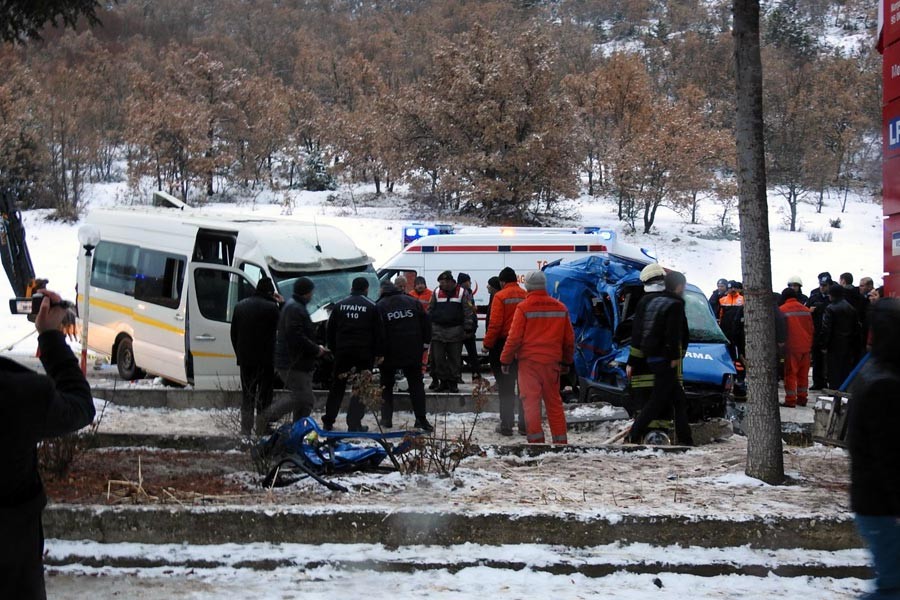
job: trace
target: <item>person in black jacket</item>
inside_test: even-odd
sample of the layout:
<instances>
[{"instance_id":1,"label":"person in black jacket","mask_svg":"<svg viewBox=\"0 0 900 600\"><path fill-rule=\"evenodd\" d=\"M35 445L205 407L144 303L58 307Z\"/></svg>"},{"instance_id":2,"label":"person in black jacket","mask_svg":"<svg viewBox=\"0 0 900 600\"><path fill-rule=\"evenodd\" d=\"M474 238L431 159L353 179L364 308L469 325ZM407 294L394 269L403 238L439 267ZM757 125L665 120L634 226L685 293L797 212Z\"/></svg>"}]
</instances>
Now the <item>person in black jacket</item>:
<instances>
[{"instance_id":1,"label":"person in black jacket","mask_svg":"<svg viewBox=\"0 0 900 600\"><path fill-rule=\"evenodd\" d=\"M274 360L276 369L291 394L289 399L273 403L259 419L258 430L265 430L271 422L277 420L289 412L293 412L293 420L297 421L311 414L315 400L312 385L312 377L317 359L325 355L327 350L316 342L315 330L306 306L312 298L315 285L308 277L299 277L294 284L292 296L282 308L276 332L275 353Z\"/></svg>"},{"instance_id":2,"label":"person in black jacket","mask_svg":"<svg viewBox=\"0 0 900 600\"><path fill-rule=\"evenodd\" d=\"M821 337L822 321L826 307L830 304L831 300L829 295L832 282L830 273L824 272L818 275L819 287L812 291L806 305L812 312L816 340ZM823 390L826 385L826 354L819 343L815 343L812 352L812 381L811 390Z\"/></svg>"},{"instance_id":3,"label":"person in black jacket","mask_svg":"<svg viewBox=\"0 0 900 600\"><path fill-rule=\"evenodd\" d=\"M415 426L429 433L435 428L427 421L425 392L423 378L423 358L430 345L431 337L431 328L430 321L420 302L411 296L407 295L390 283L382 285L382 293L377 305L385 330L385 340L384 361L380 372L383 391L383 401L381 419L382 428L393 428L393 391L397 369L401 371L408 382L410 398L415 416Z\"/></svg>"},{"instance_id":4,"label":"person in black jacket","mask_svg":"<svg viewBox=\"0 0 900 600\"><path fill-rule=\"evenodd\" d=\"M46 598L42 561L44 545L41 513L47 500L38 470L37 443L42 439L61 436L91 424L95 414L91 391L76 358L67 345L60 329L67 312L64 308L51 305L60 303L60 297L52 292L40 290L45 296L35 321L40 359L47 375L40 375L8 359L0 358L0 421L5 425L0 441L0 482L0 598L22 600Z\"/></svg>"},{"instance_id":5,"label":"person in black jacket","mask_svg":"<svg viewBox=\"0 0 900 600\"><path fill-rule=\"evenodd\" d=\"M259 415L271 405L273 394L275 340L279 317L279 297L275 292L274 284L270 278L264 277L258 281L254 295L241 301L236 305L233 313L230 331L231 339L240 371L242 394L241 417L241 434L248 437L253 429L255 415ZM258 429L257 434L265 433Z\"/></svg>"},{"instance_id":6,"label":"person in black jacket","mask_svg":"<svg viewBox=\"0 0 900 600\"><path fill-rule=\"evenodd\" d=\"M367 297L369 286L368 280L363 277L357 277L352 282L350 295L334 305L327 324L327 344L335 357L333 378L327 401L326 411L322 419L325 430L332 430L346 390L347 380L352 371L360 372L366 370L371 371L376 364L380 364L384 353L384 332L382 320L375 303ZM361 422L366 411L353 388L346 416L349 431L369 431Z\"/></svg>"},{"instance_id":7,"label":"person in black jacket","mask_svg":"<svg viewBox=\"0 0 900 600\"><path fill-rule=\"evenodd\" d=\"M722 278L717 281L717 286L710 296L708 301L712 310L714 315L718 316L720 313L720 309L719 300L727 295L728 285L728 280L723 278Z\"/></svg>"},{"instance_id":8,"label":"person in black jacket","mask_svg":"<svg viewBox=\"0 0 900 600\"><path fill-rule=\"evenodd\" d=\"M900 598L900 454L896 447L896 425L900 420L900 402L897 397L897 391L900 387L900 352L896 343L900 336L900 300L888 298L880 300L871 307L869 316L872 334L871 358L854 378L849 405L848 426L848 443L851 461L850 508L856 513L857 527L873 554L877 591L869 598Z\"/></svg>"},{"instance_id":9,"label":"person in black jacket","mask_svg":"<svg viewBox=\"0 0 900 600\"><path fill-rule=\"evenodd\" d=\"M859 321L857 312L847 301L844 297L844 288L836 284L831 287L829 294L832 302L826 308L823 315L821 333L819 345L826 354L827 374L827 381L830 389L838 390L852 370L857 358L860 333Z\"/></svg>"},{"instance_id":10,"label":"person in black jacket","mask_svg":"<svg viewBox=\"0 0 900 600\"><path fill-rule=\"evenodd\" d=\"M472 324L471 329L463 342L463 346L466 351L466 361L471 369L473 382L480 377L480 356L478 352L476 340L476 332L478 324L477 310L475 306L471 277L466 273L460 272L457 277L457 284L467 292L467 298L472 308L471 320Z\"/></svg>"},{"instance_id":11,"label":"person in black jacket","mask_svg":"<svg viewBox=\"0 0 900 600\"><path fill-rule=\"evenodd\" d=\"M682 445L694 445L687 413L687 401L681 381L682 363L690 338L683 296L687 281L682 273L672 270L665 275L665 292L658 294L650 294L641 299L636 308L632 337L630 364L633 357L644 362L653 375L653 390L649 401L640 412L633 425L630 434L631 443L642 443L647 429L651 422L666 415L671 408L674 412L677 442Z\"/></svg>"}]
</instances>

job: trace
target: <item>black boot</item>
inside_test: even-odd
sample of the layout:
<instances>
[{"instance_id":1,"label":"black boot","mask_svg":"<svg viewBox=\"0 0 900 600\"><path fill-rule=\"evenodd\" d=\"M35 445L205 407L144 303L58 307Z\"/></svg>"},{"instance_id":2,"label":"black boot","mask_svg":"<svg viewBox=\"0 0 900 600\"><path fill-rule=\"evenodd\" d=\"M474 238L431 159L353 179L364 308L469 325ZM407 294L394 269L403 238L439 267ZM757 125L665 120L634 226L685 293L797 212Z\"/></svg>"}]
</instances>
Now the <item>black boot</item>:
<instances>
[{"instance_id":1,"label":"black boot","mask_svg":"<svg viewBox=\"0 0 900 600\"><path fill-rule=\"evenodd\" d=\"M417 418L415 422L415 428L420 429L426 433L430 433L434 431L434 426L424 417L420 418Z\"/></svg>"}]
</instances>

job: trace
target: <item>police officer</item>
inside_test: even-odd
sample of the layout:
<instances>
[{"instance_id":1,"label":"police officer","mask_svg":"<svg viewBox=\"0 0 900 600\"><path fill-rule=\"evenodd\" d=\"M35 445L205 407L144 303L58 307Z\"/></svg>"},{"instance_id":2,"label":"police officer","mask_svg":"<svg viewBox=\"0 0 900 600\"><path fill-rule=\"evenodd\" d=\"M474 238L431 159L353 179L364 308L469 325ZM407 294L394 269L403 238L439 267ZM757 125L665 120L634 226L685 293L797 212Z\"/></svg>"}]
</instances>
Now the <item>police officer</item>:
<instances>
[{"instance_id":1,"label":"police officer","mask_svg":"<svg viewBox=\"0 0 900 600\"><path fill-rule=\"evenodd\" d=\"M385 283L382 287L381 297L376 304L385 329L384 361L380 372L383 391L383 400L381 420L382 428L393 428L393 391L397 369L401 371L408 382L410 398L415 416L415 427L431 433L434 429L426 418L426 403L423 376L423 354L428 350L431 339L431 327L429 319L424 309L418 300L396 288L393 284Z\"/></svg>"},{"instance_id":2,"label":"police officer","mask_svg":"<svg viewBox=\"0 0 900 600\"><path fill-rule=\"evenodd\" d=\"M381 362L383 355L384 332L381 317L374 302L367 297L369 286L367 278L359 277L353 280L350 295L337 303L333 308L327 324L327 345L335 355L334 375L328 397L325 414L322 419L325 430L332 430L347 386L347 377L354 371L372 370L375 365ZM351 396L347 414L348 431L368 431L368 427L361 425L365 410L354 389Z\"/></svg>"},{"instance_id":3,"label":"police officer","mask_svg":"<svg viewBox=\"0 0 900 600\"><path fill-rule=\"evenodd\" d=\"M809 390L823 390L826 385L826 356L819 339L821 337L823 316L826 308L830 303L830 288L833 282L829 272L821 272L817 278L819 287L812 291L806 305L812 312L816 340L813 347L812 356L812 384Z\"/></svg>"}]
</instances>

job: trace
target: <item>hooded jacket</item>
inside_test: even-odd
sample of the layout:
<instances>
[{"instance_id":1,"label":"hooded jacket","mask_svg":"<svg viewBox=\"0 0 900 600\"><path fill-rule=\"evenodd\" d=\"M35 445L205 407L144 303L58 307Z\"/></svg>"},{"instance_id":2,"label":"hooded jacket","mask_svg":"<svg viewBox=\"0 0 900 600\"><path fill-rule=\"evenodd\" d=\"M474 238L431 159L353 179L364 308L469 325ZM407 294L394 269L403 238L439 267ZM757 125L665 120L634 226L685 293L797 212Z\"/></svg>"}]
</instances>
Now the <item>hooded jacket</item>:
<instances>
[{"instance_id":1,"label":"hooded jacket","mask_svg":"<svg viewBox=\"0 0 900 600\"><path fill-rule=\"evenodd\" d=\"M896 426L900 419L900 400L897 395L900 384L900 351L895 341L900 337L900 299L882 299L872 306L870 316L873 338L871 358L862 368L852 383L848 420L848 444L851 461L851 509L861 515L900 517L900 454L896 447Z\"/></svg>"}]
</instances>

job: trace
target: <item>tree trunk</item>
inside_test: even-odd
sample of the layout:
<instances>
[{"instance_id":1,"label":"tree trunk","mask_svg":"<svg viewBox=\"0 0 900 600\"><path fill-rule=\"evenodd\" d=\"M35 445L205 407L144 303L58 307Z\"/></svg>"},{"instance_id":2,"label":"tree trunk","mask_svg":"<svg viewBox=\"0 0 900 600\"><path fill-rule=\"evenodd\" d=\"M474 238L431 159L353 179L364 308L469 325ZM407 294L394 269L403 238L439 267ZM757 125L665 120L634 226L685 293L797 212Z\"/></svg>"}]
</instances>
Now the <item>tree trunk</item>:
<instances>
[{"instance_id":1,"label":"tree trunk","mask_svg":"<svg viewBox=\"0 0 900 600\"><path fill-rule=\"evenodd\" d=\"M748 448L746 474L771 484L781 484L784 480L780 413L777 392L776 349L772 337L775 330L766 185L762 91L762 69L759 40L759 0L733 0L737 120L736 133L742 261L745 294L746 366L748 386L747 432Z\"/></svg>"},{"instance_id":2,"label":"tree trunk","mask_svg":"<svg viewBox=\"0 0 900 600\"><path fill-rule=\"evenodd\" d=\"M593 152L589 152L588 155L588 193L592 198L594 195L594 165Z\"/></svg>"},{"instance_id":3,"label":"tree trunk","mask_svg":"<svg viewBox=\"0 0 900 600\"><path fill-rule=\"evenodd\" d=\"M697 224L698 194L696 190L692 192L691 217L691 224Z\"/></svg>"},{"instance_id":4,"label":"tree trunk","mask_svg":"<svg viewBox=\"0 0 900 600\"><path fill-rule=\"evenodd\" d=\"M790 219L790 232L796 232L797 214L797 209L799 198L799 194L793 186L789 191Z\"/></svg>"}]
</instances>

